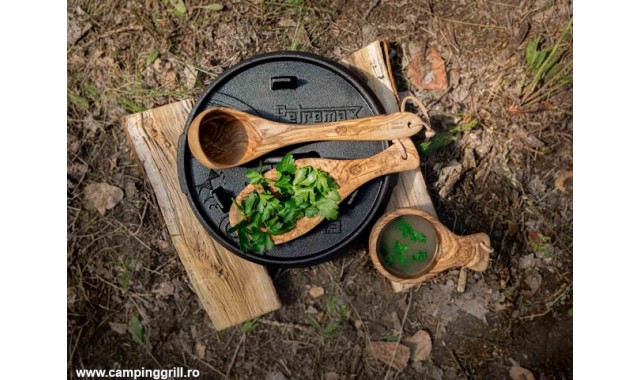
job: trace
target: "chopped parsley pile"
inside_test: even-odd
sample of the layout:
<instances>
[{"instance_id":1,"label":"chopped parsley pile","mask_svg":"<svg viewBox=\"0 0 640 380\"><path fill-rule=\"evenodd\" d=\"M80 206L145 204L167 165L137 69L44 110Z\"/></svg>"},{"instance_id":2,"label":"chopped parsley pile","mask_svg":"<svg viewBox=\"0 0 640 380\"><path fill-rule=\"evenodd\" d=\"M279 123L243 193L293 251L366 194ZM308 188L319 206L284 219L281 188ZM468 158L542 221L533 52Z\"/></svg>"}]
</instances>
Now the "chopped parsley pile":
<instances>
[{"instance_id":1,"label":"chopped parsley pile","mask_svg":"<svg viewBox=\"0 0 640 380\"><path fill-rule=\"evenodd\" d=\"M287 154L276 166L276 181L268 179L263 176L261 166L258 171L252 169L247 171L246 175L250 183L258 187L258 191L252 193L245 197L240 204L233 200L236 206L243 216L242 220L228 231L237 232L240 249L245 253L249 252L262 253L273 248L274 244L271 236L283 234L293 230L299 218L320 215L329 220L335 220L338 216L338 204L341 198L337 190L339 186L331 176L325 171L308 166L300 168L296 167L292 154Z\"/></svg>"}]
</instances>

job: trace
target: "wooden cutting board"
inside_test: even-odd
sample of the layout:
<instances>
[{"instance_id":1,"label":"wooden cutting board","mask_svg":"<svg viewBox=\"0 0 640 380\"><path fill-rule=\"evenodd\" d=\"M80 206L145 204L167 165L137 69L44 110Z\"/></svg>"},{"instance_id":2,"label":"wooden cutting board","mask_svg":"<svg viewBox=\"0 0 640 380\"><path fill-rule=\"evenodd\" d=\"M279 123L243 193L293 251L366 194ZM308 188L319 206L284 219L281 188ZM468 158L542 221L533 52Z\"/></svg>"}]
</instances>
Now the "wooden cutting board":
<instances>
[{"instance_id":1,"label":"wooden cutting board","mask_svg":"<svg viewBox=\"0 0 640 380\"><path fill-rule=\"evenodd\" d=\"M193 105L193 100L185 100L124 117L122 124L131 145L141 163L154 190L161 213L179 257L186 270L195 291L216 329L221 330L278 309L281 304L272 282L265 268L242 259L229 252L211 237L197 220L180 188L177 175L177 149L178 139L184 128L184 124ZM389 65L386 41L376 41L341 61L361 76L377 95L387 112L394 112L399 110L398 96ZM427 191L425 181L419 170L402 173L392 195L388 210L400 207L417 207L436 215ZM393 291L400 292L408 287L392 282Z\"/></svg>"}]
</instances>

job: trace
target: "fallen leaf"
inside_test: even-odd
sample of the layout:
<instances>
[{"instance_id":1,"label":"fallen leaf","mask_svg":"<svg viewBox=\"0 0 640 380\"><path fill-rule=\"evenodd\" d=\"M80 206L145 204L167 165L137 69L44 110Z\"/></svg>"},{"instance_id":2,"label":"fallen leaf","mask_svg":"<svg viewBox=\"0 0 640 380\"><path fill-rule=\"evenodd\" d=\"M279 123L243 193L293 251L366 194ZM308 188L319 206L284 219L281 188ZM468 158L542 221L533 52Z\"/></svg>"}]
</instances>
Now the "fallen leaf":
<instances>
[{"instance_id":1,"label":"fallen leaf","mask_svg":"<svg viewBox=\"0 0 640 380\"><path fill-rule=\"evenodd\" d=\"M534 295L542 285L542 277L540 273L535 269L531 268L525 274L524 281L525 285L530 289L522 291L523 295L530 296Z\"/></svg>"},{"instance_id":2,"label":"fallen leaf","mask_svg":"<svg viewBox=\"0 0 640 380\"><path fill-rule=\"evenodd\" d=\"M406 346L393 342L371 342L369 345L369 353L373 358L393 367L395 369L400 372L407 366L410 356L410 349ZM395 350L395 356L393 355Z\"/></svg>"},{"instance_id":3,"label":"fallen leaf","mask_svg":"<svg viewBox=\"0 0 640 380\"><path fill-rule=\"evenodd\" d=\"M108 183L103 182L101 183L92 183L86 186L84 190L85 199L96 208L101 215L105 215L106 211L116 206L124 197L124 193L120 188L108 184Z\"/></svg>"},{"instance_id":4,"label":"fallen leaf","mask_svg":"<svg viewBox=\"0 0 640 380\"><path fill-rule=\"evenodd\" d=\"M68 308L73 306L77 299L77 295L76 295L73 287L68 287L67 290L67 306Z\"/></svg>"},{"instance_id":5,"label":"fallen leaf","mask_svg":"<svg viewBox=\"0 0 640 380\"><path fill-rule=\"evenodd\" d=\"M159 54L158 50L151 50L153 51L149 52L145 61L145 66L148 66L152 64L158 58Z\"/></svg>"},{"instance_id":6,"label":"fallen leaf","mask_svg":"<svg viewBox=\"0 0 640 380\"><path fill-rule=\"evenodd\" d=\"M387 315L384 317L385 326L386 324L388 328L389 326L395 334L399 334L402 330L402 325L399 317L398 315L395 311Z\"/></svg>"},{"instance_id":7,"label":"fallen leaf","mask_svg":"<svg viewBox=\"0 0 640 380\"><path fill-rule=\"evenodd\" d=\"M426 50L426 60L430 66L430 70L428 71L421 51L413 56L409 65L407 73L408 76L413 85L419 90L446 90L448 86L445 64L439 52L432 48Z\"/></svg>"},{"instance_id":8,"label":"fallen leaf","mask_svg":"<svg viewBox=\"0 0 640 380\"><path fill-rule=\"evenodd\" d=\"M93 118L93 116L89 115L88 116L84 118L83 123L84 127L88 130L93 134L94 134L99 130L103 129L103 127L101 123Z\"/></svg>"},{"instance_id":9,"label":"fallen leaf","mask_svg":"<svg viewBox=\"0 0 640 380\"><path fill-rule=\"evenodd\" d=\"M204 359L205 357L207 346L203 343L199 341L197 341L195 345L195 350L196 354L200 359Z\"/></svg>"},{"instance_id":10,"label":"fallen leaf","mask_svg":"<svg viewBox=\"0 0 640 380\"><path fill-rule=\"evenodd\" d=\"M92 24L88 23L81 24L76 18L76 16L70 13L67 13L67 46L73 45L78 41L92 28Z\"/></svg>"},{"instance_id":11,"label":"fallen leaf","mask_svg":"<svg viewBox=\"0 0 640 380\"><path fill-rule=\"evenodd\" d=\"M128 329L128 328L127 324L121 323L109 322L109 325L111 329L112 330L118 334L123 335L127 333Z\"/></svg>"},{"instance_id":12,"label":"fallen leaf","mask_svg":"<svg viewBox=\"0 0 640 380\"><path fill-rule=\"evenodd\" d=\"M131 181L126 181L125 184L125 193L128 198L135 197L137 193L135 182Z\"/></svg>"},{"instance_id":13,"label":"fallen leaf","mask_svg":"<svg viewBox=\"0 0 640 380\"><path fill-rule=\"evenodd\" d=\"M147 346L148 344L147 337L146 339L144 328L137 316L133 316L130 320L128 324L128 330L134 342L135 342L143 346Z\"/></svg>"},{"instance_id":14,"label":"fallen leaf","mask_svg":"<svg viewBox=\"0 0 640 380\"><path fill-rule=\"evenodd\" d=\"M309 291L309 295L313 298L317 298L325 294L324 288L316 286L313 286Z\"/></svg>"},{"instance_id":15,"label":"fallen leaf","mask_svg":"<svg viewBox=\"0 0 640 380\"><path fill-rule=\"evenodd\" d=\"M573 189L573 175L572 171L563 171L558 177L555 182L555 187L562 192L566 194L571 193Z\"/></svg>"},{"instance_id":16,"label":"fallen leaf","mask_svg":"<svg viewBox=\"0 0 640 380\"><path fill-rule=\"evenodd\" d=\"M365 46L376 40L376 38L378 35L378 30L374 25L370 24L367 24L362 27L361 31L362 37L362 46Z\"/></svg>"},{"instance_id":17,"label":"fallen leaf","mask_svg":"<svg viewBox=\"0 0 640 380\"><path fill-rule=\"evenodd\" d=\"M531 371L525 368L517 366L512 366L509 372L509 374L512 380L535 380L535 377Z\"/></svg>"},{"instance_id":18,"label":"fallen leaf","mask_svg":"<svg viewBox=\"0 0 640 380\"><path fill-rule=\"evenodd\" d=\"M453 303L462 310L471 315L487 323L486 315L489 311L487 308L488 302L486 299L466 293Z\"/></svg>"},{"instance_id":19,"label":"fallen leaf","mask_svg":"<svg viewBox=\"0 0 640 380\"><path fill-rule=\"evenodd\" d=\"M184 84L187 88L194 88L197 82L197 74L196 69L190 66L186 65L184 68L183 72L183 76Z\"/></svg>"},{"instance_id":20,"label":"fallen leaf","mask_svg":"<svg viewBox=\"0 0 640 380\"><path fill-rule=\"evenodd\" d=\"M67 167L67 174L70 175L81 176L87 173L89 169L88 165L86 163L80 162L76 162Z\"/></svg>"},{"instance_id":21,"label":"fallen leaf","mask_svg":"<svg viewBox=\"0 0 640 380\"><path fill-rule=\"evenodd\" d=\"M533 253L520 257L518 265L519 269L524 269L524 270L535 267L535 256Z\"/></svg>"},{"instance_id":22,"label":"fallen leaf","mask_svg":"<svg viewBox=\"0 0 640 380\"><path fill-rule=\"evenodd\" d=\"M171 243L163 239L157 239L156 241L156 245L164 252L168 252L171 248Z\"/></svg>"},{"instance_id":23,"label":"fallen leaf","mask_svg":"<svg viewBox=\"0 0 640 380\"><path fill-rule=\"evenodd\" d=\"M413 336L402 339L402 343L410 348L411 354L411 360L416 361L421 361L426 360L429 356L431 352L432 348L432 341L430 335L425 330L420 330L413 335Z\"/></svg>"}]
</instances>

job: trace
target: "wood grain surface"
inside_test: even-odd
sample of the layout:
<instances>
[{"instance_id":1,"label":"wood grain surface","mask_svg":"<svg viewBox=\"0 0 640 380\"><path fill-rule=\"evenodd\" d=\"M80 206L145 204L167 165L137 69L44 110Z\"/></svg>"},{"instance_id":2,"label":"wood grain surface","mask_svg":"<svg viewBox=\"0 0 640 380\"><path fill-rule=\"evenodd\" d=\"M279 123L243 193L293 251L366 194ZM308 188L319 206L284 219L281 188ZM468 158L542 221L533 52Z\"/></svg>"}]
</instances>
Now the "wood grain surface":
<instances>
[{"instance_id":1,"label":"wood grain surface","mask_svg":"<svg viewBox=\"0 0 640 380\"><path fill-rule=\"evenodd\" d=\"M258 158L265 154L280 148L296 144L315 141L354 141L377 140L381 141L409 137L421 131L426 125L418 115L407 112L397 112L389 114L317 124L289 124L272 121L240 111L223 107L212 107L199 114L193 121L188 130L188 144L193 155L201 164L212 169L223 169L237 166Z\"/></svg>"},{"instance_id":2,"label":"wood grain surface","mask_svg":"<svg viewBox=\"0 0 640 380\"><path fill-rule=\"evenodd\" d=\"M278 309L281 305L271 280L265 268L240 258L225 249L210 236L199 222L189 206L186 196L181 191L177 174L177 149L179 136L183 130L186 119L193 104L191 101L182 101L123 118L123 127L135 152L143 165L147 176L154 190L158 204L172 241L194 289L215 328L220 330Z\"/></svg>"}]
</instances>

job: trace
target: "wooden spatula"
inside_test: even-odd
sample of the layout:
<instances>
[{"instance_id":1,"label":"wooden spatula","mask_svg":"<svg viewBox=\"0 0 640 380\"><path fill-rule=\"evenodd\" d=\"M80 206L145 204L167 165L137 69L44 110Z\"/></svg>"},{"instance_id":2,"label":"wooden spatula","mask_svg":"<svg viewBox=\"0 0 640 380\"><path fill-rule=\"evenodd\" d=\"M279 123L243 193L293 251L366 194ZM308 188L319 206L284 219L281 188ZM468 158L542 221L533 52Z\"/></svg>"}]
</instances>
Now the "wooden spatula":
<instances>
[{"instance_id":1,"label":"wooden spatula","mask_svg":"<svg viewBox=\"0 0 640 380\"><path fill-rule=\"evenodd\" d=\"M340 187L338 191L342 200L346 199L350 194L365 183L375 178L388 174L415 169L419 167L420 159L414 144L409 138L395 140L390 147L375 155L364 159L348 160L339 160L316 158L307 158L294 161L297 167L311 166L325 171L330 174ZM317 215L310 218L304 217L298 220L295 228L287 233L279 235L273 235L272 239L275 244L282 244L298 237L308 232L318 225L325 218ZM230 210L229 220L232 227L242 220L243 216L239 209L233 204ZM239 193L236 199L237 203L241 203L244 198L253 192L258 191L259 187L250 184ZM265 179L276 180L276 170L272 169L264 174Z\"/></svg>"}]
</instances>

